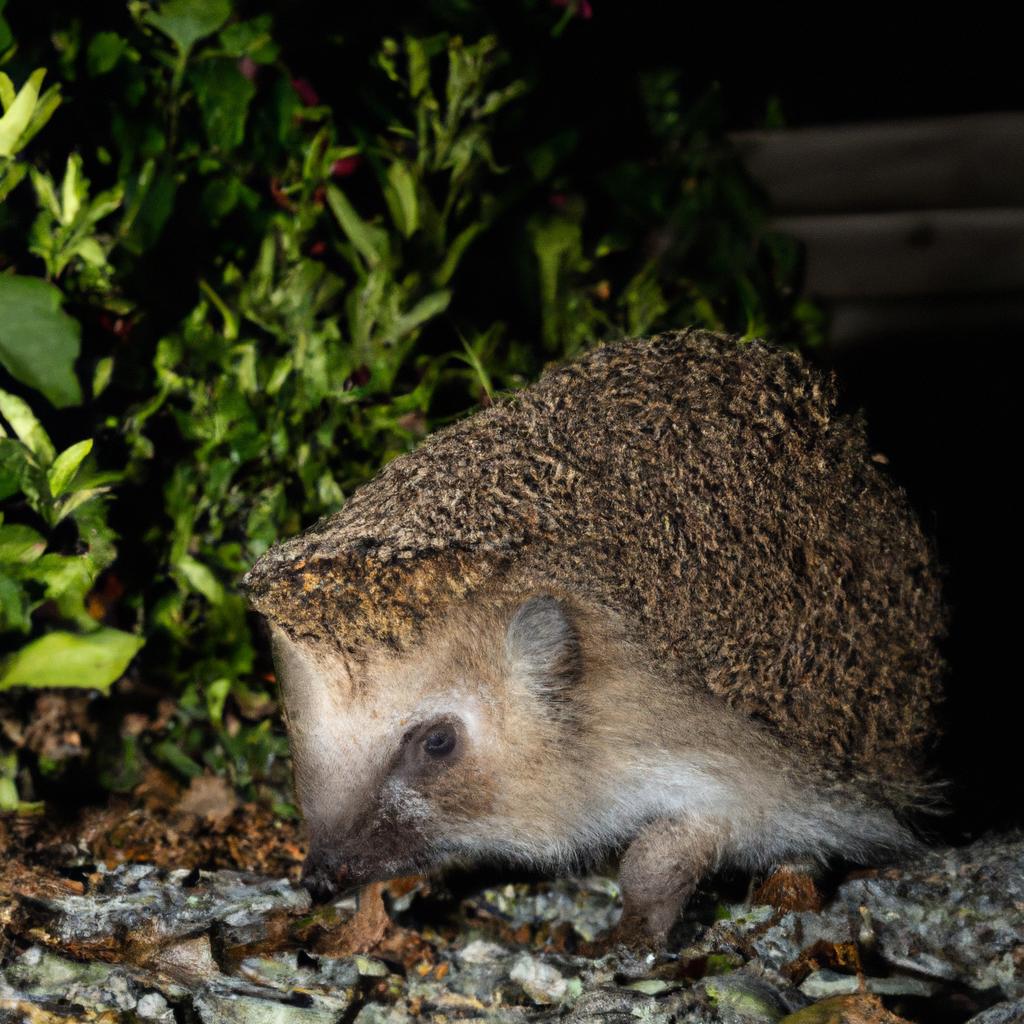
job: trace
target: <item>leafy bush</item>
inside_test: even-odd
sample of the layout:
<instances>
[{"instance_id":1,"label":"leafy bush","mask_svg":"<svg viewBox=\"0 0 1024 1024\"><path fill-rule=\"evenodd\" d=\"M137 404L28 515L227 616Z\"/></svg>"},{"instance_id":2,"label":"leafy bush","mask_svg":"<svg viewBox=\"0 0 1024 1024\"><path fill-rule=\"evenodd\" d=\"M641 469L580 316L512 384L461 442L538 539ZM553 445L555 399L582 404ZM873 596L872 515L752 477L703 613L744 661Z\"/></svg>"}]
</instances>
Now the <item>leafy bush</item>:
<instances>
[{"instance_id":1,"label":"leafy bush","mask_svg":"<svg viewBox=\"0 0 1024 1024\"><path fill-rule=\"evenodd\" d=\"M0 434L0 638L7 652L0 687L111 687L113 711L173 694L176 708L149 729L117 728L94 753L91 769L107 788L131 789L148 759L188 777L213 768L251 795L280 800L285 743L275 719L270 667L236 586L239 575L271 544L337 508L354 488L436 426L534 377L546 360L568 357L596 340L699 321L751 336L777 330L794 342L815 340L814 311L797 299L798 250L766 230L765 212L723 136L715 93L686 95L677 72L653 66L640 76L633 103L644 124L634 151L610 152L567 113L553 122L546 69L573 33L583 31L589 8L524 2L510 10L516 47L478 28L487 6L456 3L411 8L391 25L327 25L324 60L306 65L284 4L222 0L137 1L78 16L75 4L47 6L47 28L0 2L0 197L0 413L14 437ZM23 771L6 755L0 808L32 798L43 766L22 751ZM311 83L341 81L328 102ZM45 66L58 83L41 92Z\"/></svg>"}]
</instances>

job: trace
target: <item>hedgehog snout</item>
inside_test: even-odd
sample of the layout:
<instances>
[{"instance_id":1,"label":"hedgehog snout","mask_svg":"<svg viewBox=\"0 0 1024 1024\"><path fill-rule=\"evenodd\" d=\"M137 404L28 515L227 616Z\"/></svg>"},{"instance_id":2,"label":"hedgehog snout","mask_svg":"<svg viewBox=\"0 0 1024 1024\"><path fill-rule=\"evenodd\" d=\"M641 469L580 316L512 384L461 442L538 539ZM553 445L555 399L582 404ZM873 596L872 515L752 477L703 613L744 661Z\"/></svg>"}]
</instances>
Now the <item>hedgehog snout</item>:
<instances>
[{"instance_id":1,"label":"hedgehog snout","mask_svg":"<svg viewBox=\"0 0 1024 1024\"><path fill-rule=\"evenodd\" d=\"M314 904L322 904L338 900L359 888L359 883L355 880L352 866L341 859L336 854L314 848L310 852L303 863L301 883L308 892Z\"/></svg>"}]
</instances>

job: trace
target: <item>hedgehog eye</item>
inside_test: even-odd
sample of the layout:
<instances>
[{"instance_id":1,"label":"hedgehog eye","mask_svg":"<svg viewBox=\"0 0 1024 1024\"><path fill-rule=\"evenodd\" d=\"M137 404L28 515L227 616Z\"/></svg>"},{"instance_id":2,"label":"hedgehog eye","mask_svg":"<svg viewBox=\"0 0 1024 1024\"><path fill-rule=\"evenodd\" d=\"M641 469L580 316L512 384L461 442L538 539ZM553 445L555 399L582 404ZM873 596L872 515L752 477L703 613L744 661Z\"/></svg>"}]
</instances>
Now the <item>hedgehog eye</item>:
<instances>
[{"instance_id":1,"label":"hedgehog eye","mask_svg":"<svg viewBox=\"0 0 1024 1024\"><path fill-rule=\"evenodd\" d=\"M440 726L433 729L428 733L423 742L423 750L432 757L439 758L449 755L456 746L456 736L454 730L447 726Z\"/></svg>"}]
</instances>

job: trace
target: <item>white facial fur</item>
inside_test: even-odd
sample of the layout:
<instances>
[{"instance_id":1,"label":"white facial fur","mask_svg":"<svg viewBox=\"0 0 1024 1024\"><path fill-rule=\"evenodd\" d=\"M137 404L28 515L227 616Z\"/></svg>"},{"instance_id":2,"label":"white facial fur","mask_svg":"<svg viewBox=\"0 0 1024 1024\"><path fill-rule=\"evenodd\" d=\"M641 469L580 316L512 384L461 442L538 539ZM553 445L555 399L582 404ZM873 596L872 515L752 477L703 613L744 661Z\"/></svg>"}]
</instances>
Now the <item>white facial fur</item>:
<instances>
[{"instance_id":1,"label":"white facial fur","mask_svg":"<svg viewBox=\"0 0 1024 1024\"><path fill-rule=\"evenodd\" d=\"M411 819L426 820L429 808L406 781L389 775L389 768L409 729L444 717L460 721L465 742L471 749L485 748L494 738L478 689L457 679L445 688L422 667L381 659L358 667L358 677L350 665L333 651L290 638L275 625L272 629L274 657L283 697L294 762L297 795L307 818L344 830L351 826L371 798L379 793L391 808Z\"/></svg>"}]
</instances>

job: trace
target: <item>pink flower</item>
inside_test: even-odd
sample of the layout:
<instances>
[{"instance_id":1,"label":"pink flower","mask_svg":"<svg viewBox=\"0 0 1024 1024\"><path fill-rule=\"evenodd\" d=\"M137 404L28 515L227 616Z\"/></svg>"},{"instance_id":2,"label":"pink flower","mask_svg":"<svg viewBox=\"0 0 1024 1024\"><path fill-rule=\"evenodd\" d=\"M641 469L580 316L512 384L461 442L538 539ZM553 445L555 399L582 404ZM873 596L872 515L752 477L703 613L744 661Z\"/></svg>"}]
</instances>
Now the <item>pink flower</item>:
<instances>
[{"instance_id":1,"label":"pink flower","mask_svg":"<svg viewBox=\"0 0 1024 1024\"><path fill-rule=\"evenodd\" d=\"M346 177L352 175L359 167L362 161L360 156L356 155L346 157L336 160L332 163L330 172L332 177Z\"/></svg>"},{"instance_id":2,"label":"pink flower","mask_svg":"<svg viewBox=\"0 0 1024 1024\"><path fill-rule=\"evenodd\" d=\"M315 106L319 105L320 101L318 94L310 82L307 79L297 78L291 80L291 85L304 105L309 106Z\"/></svg>"},{"instance_id":3,"label":"pink flower","mask_svg":"<svg viewBox=\"0 0 1024 1024\"><path fill-rule=\"evenodd\" d=\"M371 372L368 367L364 365L360 365L359 367L355 368L345 382L344 389L347 390L352 387L360 387L368 383L371 378Z\"/></svg>"},{"instance_id":4,"label":"pink flower","mask_svg":"<svg viewBox=\"0 0 1024 1024\"><path fill-rule=\"evenodd\" d=\"M238 62L238 69L243 76L251 82L256 78L258 67L255 61L249 56L244 56Z\"/></svg>"},{"instance_id":5,"label":"pink flower","mask_svg":"<svg viewBox=\"0 0 1024 1024\"><path fill-rule=\"evenodd\" d=\"M584 20L590 20L593 15L593 10L589 0L551 0L551 5L557 7L573 7L573 14Z\"/></svg>"}]
</instances>

